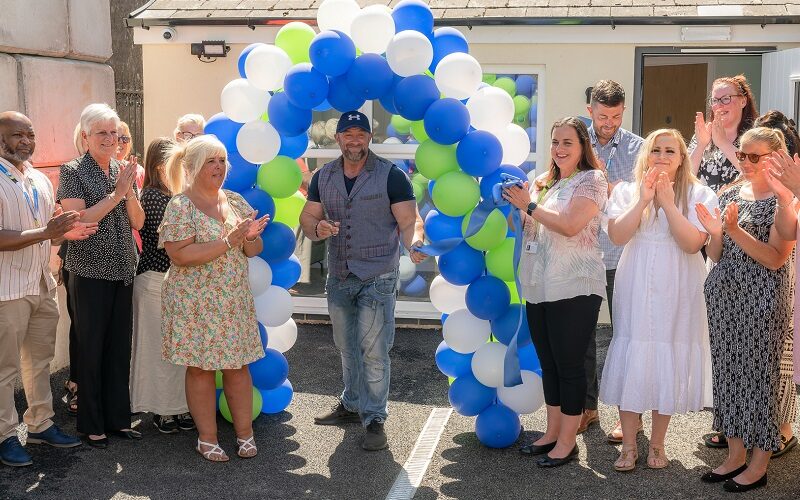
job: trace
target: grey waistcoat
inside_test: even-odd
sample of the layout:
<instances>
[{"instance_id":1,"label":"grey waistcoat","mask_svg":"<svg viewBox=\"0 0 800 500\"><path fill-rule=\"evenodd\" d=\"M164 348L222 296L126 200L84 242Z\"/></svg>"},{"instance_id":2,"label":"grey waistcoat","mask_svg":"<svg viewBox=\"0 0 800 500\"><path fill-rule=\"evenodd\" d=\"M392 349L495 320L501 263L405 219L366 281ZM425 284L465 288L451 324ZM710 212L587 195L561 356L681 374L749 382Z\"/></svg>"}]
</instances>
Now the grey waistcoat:
<instances>
[{"instance_id":1,"label":"grey waistcoat","mask_svg":"<svg viewBox=\"0 0 800 500\"><path fill-rule=\"evenodd\" d=\"M370 151L364 168L358 176L349 196L345 186L341 157L323 166L319 173L318 183L320 196L327 218L341 223L338 236L328 238L328 262L330 275L344 279L350 272L363 281L391 271L397 267L399 262L399 235L397 222L391 211L387 188L388 176L393 164Z\"/></svg>"}]
</instances>

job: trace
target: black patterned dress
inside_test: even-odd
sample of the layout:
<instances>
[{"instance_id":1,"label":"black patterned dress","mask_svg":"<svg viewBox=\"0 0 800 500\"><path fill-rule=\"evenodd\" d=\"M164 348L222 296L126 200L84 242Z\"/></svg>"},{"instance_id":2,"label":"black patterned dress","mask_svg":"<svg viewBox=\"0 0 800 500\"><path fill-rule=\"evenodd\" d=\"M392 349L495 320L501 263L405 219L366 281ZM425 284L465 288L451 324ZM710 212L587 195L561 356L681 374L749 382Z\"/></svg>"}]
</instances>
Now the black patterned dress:
<instances>
[{"instance_id":1,"label":"black patterned dress","mask_svg":"<svg viewBox=\"0 0 800 500\"><path fill-rule=\"evenodd\" d=\"M777 451L780 447L780 366L785 341L792 330L792 289L794 278L791 258L777 271L768 270L745 253L725 234L721 259L708 275L705 286L709 323L713 378L714 419L713 428L729 437L741 438L746 448L758 447L763 450ZM720 209L735 201L739 208L739 226L762 242L767 242L774 220L776 201L775 197L751 202L740 197L741 184L725 191L719 196Z\"/></svg>"}]
</instances>

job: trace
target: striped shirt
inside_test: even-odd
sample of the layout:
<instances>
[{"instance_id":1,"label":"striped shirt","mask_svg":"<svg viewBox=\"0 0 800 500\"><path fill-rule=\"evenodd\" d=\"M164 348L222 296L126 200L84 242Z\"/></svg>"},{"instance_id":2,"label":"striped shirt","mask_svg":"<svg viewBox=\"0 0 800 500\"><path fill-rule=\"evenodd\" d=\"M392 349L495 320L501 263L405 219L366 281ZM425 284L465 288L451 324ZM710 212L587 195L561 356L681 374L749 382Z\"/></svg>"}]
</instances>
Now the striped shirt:
<instances>
[{"instance_id":1,"label":"striped shirt","mask_svg":"<svg viewBox=\"0 0 800 500\"><path fill-rule=\"evenodd\" d=\"M614 137L604 145L600 145L593 126L589 126L589 134L592 146L597 157L606 165L608 183L614 183L620 181L630 182L634 181L634 168L639 151L643 143L643 138L620 127ZM603 252L603 260L607 270L616 269L624 247L612 244L605 230L601 230L599 236L600 246Z\"/></svg>"},{"instance_id":2,"label":"striped shirt","mask_svg":"<svg viewBox=\"0 0 800 500\"><path fill-rule=\"evenodd\" d=\"M14 180L0 170L0 230L24 231L37 228L32 211L35 206L32 186L36 188L39 204L37 217L42 225L47 224L55 209L55 205L52 185L46 175L38 171L27 162L23 174L10 163L1 157L0 162ZM9 301L32 295L39 295L41 278L44 278L49 290L55 289L56 284L49 267L51 252L51 242L47 240L15 251L0 251L0 301ZM23 190L27 193L30 200L30 206Z\"/></svg>"}]
</instances>

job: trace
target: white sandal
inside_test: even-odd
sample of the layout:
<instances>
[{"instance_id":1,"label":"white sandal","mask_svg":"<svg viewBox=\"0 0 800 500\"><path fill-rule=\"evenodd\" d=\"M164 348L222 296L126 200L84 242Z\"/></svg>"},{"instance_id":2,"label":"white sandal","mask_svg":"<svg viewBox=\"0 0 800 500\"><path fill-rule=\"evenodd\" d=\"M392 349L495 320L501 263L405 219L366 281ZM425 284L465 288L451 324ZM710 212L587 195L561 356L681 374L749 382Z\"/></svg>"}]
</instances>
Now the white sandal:
<instances>
[{"instance_id":1,"label":"white sandal","mask_svg":"<svg viewBox=\"0 0 800 500\"><path fill-rule=\"evenodd\" d=\"M205 442L198 439L197 444L196 451L208 461L217 462L227 462L229 459L224 450L218 444ZM202 447L211 448L203 451Z\"/></svg>"},{"instance_id":2,"label":"white sandal","mask_svg":"<svg viewBox=\"0 0 800 500\"><path fill-rule=\"evenodd\" d=\"M237 453L238 456L242 458L251 458L257 455L257 448L254 441L254 435L249 438L243 440L237 437L237 443L239 447Z\"/></svg>"}]
</instances>

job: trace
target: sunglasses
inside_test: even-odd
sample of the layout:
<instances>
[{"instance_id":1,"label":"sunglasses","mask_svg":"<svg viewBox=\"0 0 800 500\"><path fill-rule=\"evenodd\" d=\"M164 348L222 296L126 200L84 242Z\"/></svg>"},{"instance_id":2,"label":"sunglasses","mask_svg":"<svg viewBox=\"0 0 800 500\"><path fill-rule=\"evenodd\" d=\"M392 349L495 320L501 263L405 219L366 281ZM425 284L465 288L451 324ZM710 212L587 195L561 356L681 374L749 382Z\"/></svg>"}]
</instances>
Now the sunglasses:
<instances>
[{"instance_id":1,"label":"sunglasses","mask_svg":"<svg viewBox=\"0 0 800 500\"><path fill-rule=\"evenodd\" d=\"M734 94L730 95L726 95L718 98L709 98L708 102L712 107L716 104L728 105L731 101L733 96L742 96L742 94Z\"/></svg>"},{"instance_id":2,"label":"sunglasses","mask_svg":"<svg viewBox=\"0 0 800 500\"><path fill-rule=\"evenodd\" d=\"M741 151L737 151L735 154L736 158L741 162L744 162L746 158L750 163L755 164L759 162L762 157L772 154L772 152L763 154L745 153Z\"/></svg>"},{"instance_id":3,"label":"sunglasses","mask_svg":"<svg viewBox=\"0 0 800 500\"><path fill-rule=\"evenodd\" d=\"M131 142L131 138L130 136L122 135L118 137L119 142L124 143L122 144L127 144Z\"/></svg>"}]
</instances>

